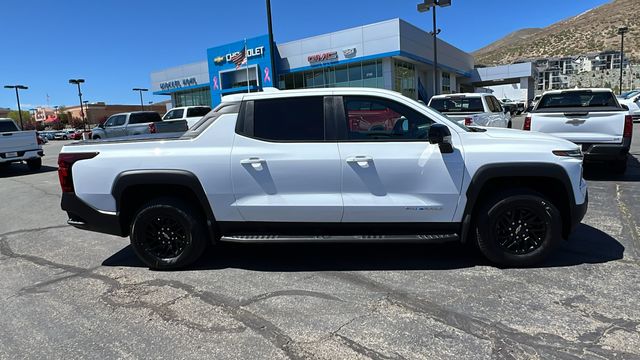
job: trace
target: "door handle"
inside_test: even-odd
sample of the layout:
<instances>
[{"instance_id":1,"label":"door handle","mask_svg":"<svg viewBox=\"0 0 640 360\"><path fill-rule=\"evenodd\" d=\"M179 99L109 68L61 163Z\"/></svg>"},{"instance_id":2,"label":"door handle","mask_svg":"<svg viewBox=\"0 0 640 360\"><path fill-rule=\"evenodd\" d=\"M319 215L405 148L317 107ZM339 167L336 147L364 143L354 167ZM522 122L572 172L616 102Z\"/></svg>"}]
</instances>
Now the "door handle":
<instances>
[{"instance_id":1,"label":"door handle","mask_svg":"<svg viewBox=\"0 0 640 360\"><path fill-rule=\"evenodd\" d=\"M366 165L374 159L370 156L353 156L355 157L350 157L346 158L346 162L351 164L352 163L356 163L361 166L365 166Z\"/></svg>"},{"instance_id":2,"label":"door handle","mask_svg":"<svg viewBox=\"0 0 640 360\"><path fill-rule=\"evenodd\" d=\"M243 165L250 165L255 168L260 168L265 161L265 160L258 157L249 157L251 158L241 160L240 163Z\"/></svg>"}]
</instances>

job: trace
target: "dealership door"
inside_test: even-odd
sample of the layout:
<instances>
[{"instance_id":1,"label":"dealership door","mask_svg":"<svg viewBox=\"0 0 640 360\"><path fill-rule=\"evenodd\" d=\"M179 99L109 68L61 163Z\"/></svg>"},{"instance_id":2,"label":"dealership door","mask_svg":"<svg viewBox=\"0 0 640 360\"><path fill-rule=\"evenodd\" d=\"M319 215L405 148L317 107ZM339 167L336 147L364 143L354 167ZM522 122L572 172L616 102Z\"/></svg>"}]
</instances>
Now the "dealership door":
<instances>
[{"instance_id":1,"label":"dealership door","mask_svg":"<svg viewBox=\"0 0 640 360\"><path fill-rule=\"evenodd\" d=\"M245 221L257 222L310 223L338 223L342 217L341 176L341 169L337 143L325 141L324 99L321 95L295 98L268 99L246 102L244 114L240 119L241 128L235 136L232 152L232 180L234 185L235 205Z\"/></svg>"}]
</instances>

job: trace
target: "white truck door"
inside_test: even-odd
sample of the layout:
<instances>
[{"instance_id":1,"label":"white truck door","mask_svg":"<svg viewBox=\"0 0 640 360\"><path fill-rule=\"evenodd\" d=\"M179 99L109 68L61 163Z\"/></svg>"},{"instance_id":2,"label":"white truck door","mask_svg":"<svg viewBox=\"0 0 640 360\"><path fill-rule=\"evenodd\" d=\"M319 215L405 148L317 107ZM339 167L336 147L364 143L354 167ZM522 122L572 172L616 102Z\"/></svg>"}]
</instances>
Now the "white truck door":
<instances>
[{"instance_id":1,"label":"white truck door","mask_svg":"<svg viewBox=\"0 0 640 360\"><path fill-rule=\"evenodd\" d=\"M451 222L458 203L464 170L464 161L459 147L450 154L442 154L438 146L429 144L427 137L429 128L434 122L422 113L394 101L375 97L343 97L345 113L338 123L338 133L343 139L338 141L342 171L342 190L344 205L343 223L415 222ZM350 118L355 115L364 117L371 123L390 124L383 129L366 130L354 127ZM452 131L452 136L457 139L457 134Z\"/></svg>"},{"instance_id":2,"label":"white truck door","mask_svg":"<svg viewBox=\"0 0 640 360\"><path fill-rule=\"evenodd\" d=\"M340 222L343 207L340 186L340 161L336 141L325 141L324 97L320 96L303 97L259 100L247 102L242 131L235 135L231 158L231 167L236 206L245 221L260 222L324 222L333 223Z\"/></svg>"}]
</instances>

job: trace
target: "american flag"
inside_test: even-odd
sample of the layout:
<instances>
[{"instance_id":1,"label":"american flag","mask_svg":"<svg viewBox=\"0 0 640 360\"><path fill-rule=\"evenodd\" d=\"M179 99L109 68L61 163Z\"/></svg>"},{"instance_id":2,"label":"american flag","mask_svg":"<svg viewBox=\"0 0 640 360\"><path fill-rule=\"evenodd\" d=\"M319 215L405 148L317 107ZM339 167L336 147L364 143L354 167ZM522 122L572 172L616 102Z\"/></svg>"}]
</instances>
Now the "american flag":
<instances>
[{"instance_id":1,"label":"american flag","mask_svg":"<svg viewBox=\"0 0 640 360\"><path fill-rule=\"evenodd\" d=\"M236 69L239 69L242 65L247 64L246 51L246 45L241 51L233 55L230 59L236 66Z\"/></svg>"}]
</instances>

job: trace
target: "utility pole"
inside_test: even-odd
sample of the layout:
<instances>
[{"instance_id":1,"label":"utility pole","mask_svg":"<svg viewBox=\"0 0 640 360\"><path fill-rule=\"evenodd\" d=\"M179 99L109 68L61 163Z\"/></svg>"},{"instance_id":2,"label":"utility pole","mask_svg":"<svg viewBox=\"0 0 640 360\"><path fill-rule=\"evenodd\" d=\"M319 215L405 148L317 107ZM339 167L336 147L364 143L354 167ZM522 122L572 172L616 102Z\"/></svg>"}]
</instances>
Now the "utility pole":
<instances>
[{"instance_id":1,"label":"utility pole","mask_svg":"<svg viewBox=\"0 0 640 360\"><path fill-rule=\"evenodd\" d=\"M424 2L417 5L418 12L426 12L433 8L432 20L433 24L433 30L429 33L433 38L433 49L434 53L433 56L434 62L433 67L434 89L434 95L438 95L440 90L439 83L438 69L437 46L437 36L442 30L437 28L437 24L436 7L447 7L451 5L451 0L424 0Z\"/></svg>"},{"instance_id":2,"label":"utility pole","mask_svg":"<svg viewBox=\"0 0 640 360\"><path fill-rule=\"evenodd\" d=\"M28 87L23 85L5 85L4 88L11 89L15 89L17 104L19 116L21 130L24 130L23 121L23 117L22 115L20 102L19 95L19 90L24 90L28 89Z\"/></svg>"},{"instance_id":3,"label":"utility pole","mask_svg":"<svg viewBox=\"0 0 640 360\"><path fill-rule=\"evenodd\" d=\"M273 87L277 87L277 72L275 59L276 55L274 43L273 31L272 26L272 21L271 4L270 0L266 0L267 15L268 27L269 45L271 62L271 75L270 77L273 83Z\"/></svg>"}]
</instances>

